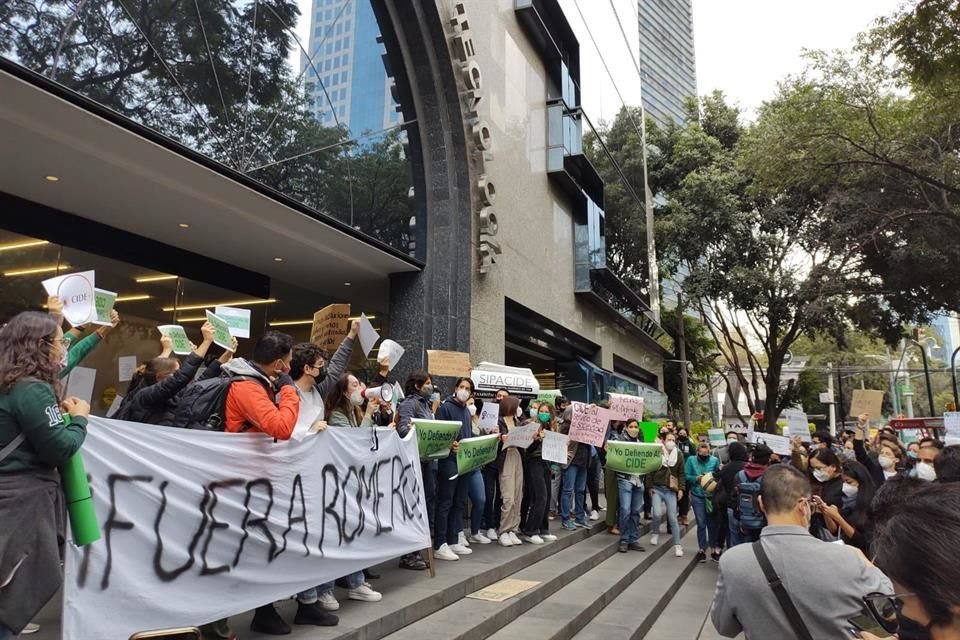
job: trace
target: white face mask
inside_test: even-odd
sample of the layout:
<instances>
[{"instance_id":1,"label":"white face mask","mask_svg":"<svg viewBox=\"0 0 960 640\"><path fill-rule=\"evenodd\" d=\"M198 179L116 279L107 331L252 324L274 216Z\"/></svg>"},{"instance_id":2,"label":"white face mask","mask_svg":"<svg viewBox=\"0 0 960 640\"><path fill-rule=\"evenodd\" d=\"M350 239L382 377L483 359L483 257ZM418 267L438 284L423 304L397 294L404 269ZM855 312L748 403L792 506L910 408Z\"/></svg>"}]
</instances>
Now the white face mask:
<instances>
[{"instance_id":1,"label":"white face mask","mask_svg":"<svg viewBox=\"0 0 960 640\"><path fill-rule=\"evenodd\" d=\"M884 470L889 471L893 469L895 465L894 459L883 455L881 455L878 460L880 465Z\"/></svg>"},{"instance_id":2,"label":"white face mask","mask_svg":"<svg viewBox=\"0 0 960 640\"><path fill-rule=\"evenodd\" d=\"M819 482L823 483L831 479L830 474L826 470L818 468L813 471L814 478Z\"/></svg>"},{"instance_id":3,"label":"white face mask","mask_svg":"<svg viewBox=\"0 0 960 640\"><path fill-rule=\"evenodd\" d=\"M475 405L468 405L468 412L469 412L471 416L476 416L477 410Z\"/></svg>"},{"instance_id":4,"label":"white face mask","mask_svg":"<svg viewBox=\"0 0 960 640\"><path fill-rule=\"evenodd\" d=\"M533 418L536 418L538 414L538 408L530 406L529 411L529 416Z\"/></svg>"},{"instance_id":5,"label":"white face mask","mask_svg":"<svg viewBox=\"0 0 960 640\"><path fill-rule=\"evenodd\" d=\"M850 498L857 496L859 489L858 485L854 485L849 483L844 482L842 487L842 491L844 495Z\"/></svg>"},{"instance_id":6,"label":"white face mask","mask_svg":"<svg viewBox=\"0 0 960 640\"><path fill-rule=\"evenodd\" d=\"M676 447L676 443L672 441L669 441L665 443L665 447L668 452L670 452L674 451Z\"/></svg>"},{"instance_id":7,"label":"white face mask","mask_svg":"<svg viewBox=\"0 0 960 640\"><path fill-rule=\"evenodd\" d=\"M466 403L470 396L470 392L464 389L458 389L456 392L456 398L462 403Z\"/></svg>"},{"instance_id":8,"label":"white face mask","mask_svg":"<svg viewBox=\"0 0 960 640\"><path fill-rule=\"evenodd\" d=\"M363 396L359 388L351 393L350 398L351 403L355 406L359 406L363 404Z\"/></svg>"},{"instance_id":9,"label":"white face mask","mask_svg":"<svg viewBox=\"0 0 960 640\"><path fill-rule=\"evenodd\" d=\"M736 438L728 438L727 441L728 444L736 443L740 441Z\"/></svg>"},{"instance_id":10,"label":"white face mask","mask_svg":"<svg viewBox=\"0 0 960 640\"><path fill-rule=\"evenodd\" d=\"M932 482L937 479L936 471L932 464L924 462L918 462L915 468L917 477L925 481Z\"/></svg>"}]
</instances>

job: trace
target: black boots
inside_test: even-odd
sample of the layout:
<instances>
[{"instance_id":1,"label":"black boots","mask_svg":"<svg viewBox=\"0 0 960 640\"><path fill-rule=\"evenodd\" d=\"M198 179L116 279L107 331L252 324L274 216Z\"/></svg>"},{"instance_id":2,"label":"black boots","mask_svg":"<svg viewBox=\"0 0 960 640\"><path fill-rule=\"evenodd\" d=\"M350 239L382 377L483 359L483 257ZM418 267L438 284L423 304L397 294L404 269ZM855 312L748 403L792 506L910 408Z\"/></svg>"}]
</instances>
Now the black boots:
<instances>
[{"instance_id":1,"label":"black boots","mask_svg":"<svg viewBox=\"0 0 960 640\"><path fill-rule=\"evenodd\" d=\"M253 619L250 626L251 631L257 632L269 635L287 635L291 633L291 628L281 617L272 604L268 604L257 608Z\"/></svg>"},{"instance_id":2,"label":"black boots","mask_svg":"<svg viewBox=\"0 0 960 640\"><path fill-rule=\"evenodd\" d=\"M339 617L323 609L319 601L311 604L307 604L299 603L297 612L294 621L295 625L338 626Z\"/></svg>"}]
</instances>

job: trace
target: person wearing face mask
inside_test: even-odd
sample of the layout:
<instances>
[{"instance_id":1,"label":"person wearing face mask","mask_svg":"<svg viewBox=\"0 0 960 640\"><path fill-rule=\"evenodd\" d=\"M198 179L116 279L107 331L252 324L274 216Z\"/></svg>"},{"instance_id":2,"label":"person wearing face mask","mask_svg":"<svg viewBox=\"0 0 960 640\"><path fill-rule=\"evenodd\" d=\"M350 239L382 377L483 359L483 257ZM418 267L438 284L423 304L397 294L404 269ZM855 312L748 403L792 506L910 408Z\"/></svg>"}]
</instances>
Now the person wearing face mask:
<instances>
[{"instance_id":1,"label":"person wearing face mask","mask_svg":"<svg viewBox=\"0 0 960 640\"><path fill-rule=\"evenodd\" d=\"M537 423L540 427L531 445L526 450L523 463L524 473L524 486L527 494L523 503L521 521L522 541L534 544L542 544L546 541L556 539L549 531L547 514L551 476L549 463L542 459L542 443L545 431L556 431L556 425L554 409L550 403L544 402L538 406Z\"/></svg>"},{"instance_id":2,"label":"person wearing face mask","mask_svg":"<svg viewBox=\"0 0 960 640\"><path fill-rule=\"evenodd\" d=\"M59 322L50 314L32 311L18 314L0 329L0 523L0 638L9 638L20 632L60 588L62 581L58 535L65 525L64 503L57 468L80 449L85 440L89 403L74 397L63 398L59 375L65 365L67 352ZM63 417L69 413L69 425Z\"/></svg>"},{"instance_id":3,"label":"person wearing face mask","mask_svg":"<svg viewBox=\"0 0 960 640\"><path fill-rule=\"evenodd\" d=\"M865 444L869 416L865 415L858 416L858 424L855 429L854 442L854 449L857 461L864 465L871 474L877 487L881 486L885 481L898 475L898 468L904 456L903 449L889 441L881 441L876 459L874 459L866 449Z\"/></svg>"},{"instance_id":4,"label":"person wearing face mask","mask_svg":"<svg viewBox=\"0 0 960 640\"><path fill-rule=\"evenodd\" d=\"M685 494L686 482L684 471L685 460L677 445L676 438L671 432L662 438L663 451L661 468L648 476L648 484L652 486L653 494L653 520L651 526L650 545L658 545L660 525L665 515L671 532L675 557L683 557L683 552L680 540L680 527L677 516L677 500Z\"/></svg>"},{"instance_id":5,"label":"person wearing face mask","mask_svg":"<svg viewBox=\"0 0 960 640\"><path fill-rule=\"evenodd\" d=\"M738 543L737 526L732 512L735 505L730 502L734 492L734 487L737 476L744 468L748 462L749 455L746 447L738 442L732 442L728 444L729 461L723 465L718 474L720 485L722 489L717 501L717 505L725 517L718 520L718 527L726 526L728 529L727 533L728 545L732 547Z\"/></svg>"},{"instance_id":6,"label":"person wearing face mask","mask_svg":"<svg viewBox=\"0 0 960 640\"><path fill-rule=\"evenodd\" d=\"M685 478L687 487L691 489L693 506L697 522L697 533L699 549L697 556L698 562L706 562L706 557L711 547L716 547L716 521L708 505L712 500L712 495L708 493L700 481L707 476L712 476L720 467L718 459L710 454L710 448L707 443L703 443L698 446L696 457L688 458L685 463Z\"/></svg>"},{"instance_id":7,"label":"person wearing face mask","mask_svg":"<svg viewBox=\"0 0 960 640\"><path fill-rule=\"evenodd\" d=\"M836 538L829 533L822 511L827 507L835 507L839 509L843 502L843 480L841 476L842 465L831 449L816 449L814 454L809 461L809 471L812 478L815 512L812 519L811 533L828 540Z\"/></svg>"},{"instance_id":8,"label":"person wearing face mask","mask_svg":"<svg viewBox=\"0 0 960 640\"><path fill-rule=\"evenodd\" d=\"M364 387L354 375L347 373L337 379L325 398L325 409L328 425L332 427L355 427L370 428L374 426L373 413L379 406L379 400L375 399L366 402L366 411L362 410L365 400L363 393Z\"/></svg>"},{"instance_id":9,"label":"person wearing face mask","mask_svg":"<svg viewBox=\"0 0 960 640\"><path fill-rule=\"evenodd\" d=\"M617 472L619 496L618 500L619 508L619 523L620 535L618 551L624 554L630 550L644 552L645 548L639 544L640 528L640 522L645 492L643 475ZM615 439L627 442L640 442L640 431L638 423L634 420L627 423L625 430Z\"/></svg>"},{"instance_id":10,"label":"person wearing face mask","mask_svg":"<svg viewBox=\"0 0 960 640\"><path fill-rule=\"evenodd\" d=\"M919 450L917 456L917 461L911 472L912 475L922 480L932 482L937 479L937 473L935 467L935 461L940 454L943 447L943 443L935 438L924 438L919 443Z\"/></svg>"},{"instance_id":11,"label":"person wearing face mask","mask_svg":"<svg viewBox=\"0 0 960 640\"><path fill-rule=\"evenodd\" d=\"M501 447L499 456L501 470L499 478L500 492L502 496L502 504L498 534L499 543L503 546L519 545L524 543L518 534L521 522L521 513L524 485L524 473L522 455L516 447ZM502 438L519 425L519 421L516 417L520 405L516 397L510 396L501 400L499 424L500 432Z\"/></svg>"},{"instance_id":12,"label":"person wearing face mask","mask_svg":"<svg viewBox=\"0 0 960 640\"><path fill-rule=\"evenodd\" d=\"M677 446L685 461L688 458L696 456L696 445L689 437L689 433L686 427L680 426L677 430ZM688 526L688 516L690 509L690 492L686 491L683 496L678 501L678 518L681 526Z\"/></svg>"},{"instance_id":13,"label":"person wearing face mask","mask_svg":"<svg viewBox=\"0 0 960 640\"><path fill-rule=\"evenodd\" d=\"M485 481L482 470L476 470L468 475L467 495L470 502L470 514L471 532L468 537L464 531L460 532L458 541L459 545L468 547L472 544L489 544L493 542L480 529L485 510L486 494ZM471 416L472 437L482 436L479 424L480 420L479 414L484 402L480 400L472 397L467 400L467 408Z\"/></svg>"},{"instance_id":14,"label":"person wearing face mask","mask_svg":"<svg viewBox=\"0 0 960 640\"><path fill-rule=\"evenodd\" d=\"M712 623L721 636L734 637L743 632L747 638L771 639L803 637L798 627L802 626L810 637L818 640L848 638L848 619L861 614L864 596L873 592L887 593L892 586L890 581L855 548L827 543L809 535L812 496L810 485L804 473L789 465L774 465L766 471L759 503L769 522L756 543L739 545L726 552L719 561L719 576L710 615ZM794 623L786 613L770 583L777 579L798 612ZM769 568L763 569L761 558L768 560Z\"/></svg>"},{"instance_id":15,"label":"person wearing face mask","mask_svg":"<svg viewBox=\"0 0 960 640\"><path fill-rule=\"evenodd\" d=\"M869 552L868 543L869 510L876 489L869 471L860 463L852 461L844 463L842 474L842 505L838 507L834 505L826 505L821 510L826 525L831 534L837 535L847 544L858 548L865 553Z\"/></svg>"},{"instance_id":16,"label":"person wearing face mask","mask_svg":"<svg viewBox=\"0 0 960 640\"><path fill-rule=\"evenodd\" d=\"M460 534L463 530L463 517L466 504L470 475L458 476L456 456L460 440L472 437L472 417L467 407L467 402L474 393L474 382L468 377L457 378L454 393L442 403L436 413L437 420L459 421L462 426L449 456L438 461L438 479L437 502L434 537L435 558L447 561L457 561L461 555L467 555L473 553L470 548L459 543ZM479 469L470 473L479 473Z\"/></svg>"}]
</instances>

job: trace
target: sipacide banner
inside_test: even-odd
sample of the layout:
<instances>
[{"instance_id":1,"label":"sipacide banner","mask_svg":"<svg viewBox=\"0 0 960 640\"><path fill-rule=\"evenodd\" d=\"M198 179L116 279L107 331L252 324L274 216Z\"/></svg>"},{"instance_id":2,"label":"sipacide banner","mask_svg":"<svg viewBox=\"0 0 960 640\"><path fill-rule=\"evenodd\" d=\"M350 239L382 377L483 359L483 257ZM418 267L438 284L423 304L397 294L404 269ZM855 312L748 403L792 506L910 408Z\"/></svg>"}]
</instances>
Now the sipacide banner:
<instances>
[{"instance_id":1,"label":"sipacide banner","mask_svg":"<svg viewBox=\"0 0 960 640\"><path fill-rule=\"evenodd\" d=\"M197 625L233 615L403 554L428 547L430 541L415 434L401 440L394 430L379 429L376 442L368 429L328 429L296 441L279 442L258 433L234 434L176 429L91 417L83 452L102 533L101 540L81 548L68 544L64 602L63 638L125 638L140 630Z\"/></svg>"}]
</instances>

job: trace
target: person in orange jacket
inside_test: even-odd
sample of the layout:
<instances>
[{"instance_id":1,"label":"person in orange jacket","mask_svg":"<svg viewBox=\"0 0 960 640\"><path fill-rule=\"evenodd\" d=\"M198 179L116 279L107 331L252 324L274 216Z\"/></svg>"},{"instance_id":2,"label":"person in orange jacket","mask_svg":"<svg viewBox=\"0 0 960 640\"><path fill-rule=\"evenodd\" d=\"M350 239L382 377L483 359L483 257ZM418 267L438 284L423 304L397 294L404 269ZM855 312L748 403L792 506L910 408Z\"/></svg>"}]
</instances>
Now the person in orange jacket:
<instances>
[{"instance_id":1,"label":"person in orange jacket","mask_svg":"<svg viewBox=\"0 0 960 640\"><path fill-rule=\"evenodd\" d=\"M234 376L243 376L249 379L238 380L231 385L227 395L225 428L226 432L257 431L265 433L279 440L286 440L290 438L298 419L300 400L295 384L290 375L293 339L289 335L275 331L268 331L255 344L252 362L241 358L236 358L222 366L223 370Z\"/></svg>"}]
</instances>

